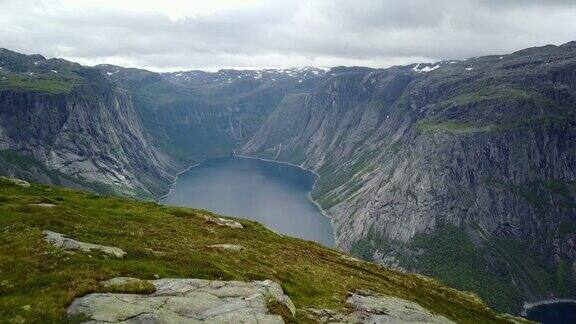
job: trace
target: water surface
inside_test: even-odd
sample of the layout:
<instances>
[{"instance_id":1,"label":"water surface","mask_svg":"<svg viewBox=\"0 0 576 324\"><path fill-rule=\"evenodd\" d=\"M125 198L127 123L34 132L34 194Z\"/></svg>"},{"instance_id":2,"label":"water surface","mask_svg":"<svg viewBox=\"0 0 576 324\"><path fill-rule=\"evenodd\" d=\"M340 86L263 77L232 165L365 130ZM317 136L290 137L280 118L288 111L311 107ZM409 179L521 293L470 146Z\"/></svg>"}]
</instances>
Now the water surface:
<instances>
[{"instance_id":1,"label":"water surface","mask_svg":"<svg viewBox=\"0 0 576 324\"><path fill-rule=\"evenodd\" d=\"M576 303L572 302L560 302L556 303L538 305L528 309L526 314L528 319L545 324L576 323Z\"/></svg>"},{"instance_id":2,"label":"water surface","mask_svg":"<svg viewBox=\"0 0 576 324\"><path fill-rule=\"evenodd\" d=\"M278 232L292 236L316 241L328 246L334 246L333 232L329 219L323 216L317 207L309 200L308 195L313 186L315 179L313 174L294 166L273 162L236 157L223 157L209 159L179 176L170 194L160 201L164 204L183 206L209 210L220 214L255 220L264 224Z\"/></svg>"}]
</instances>

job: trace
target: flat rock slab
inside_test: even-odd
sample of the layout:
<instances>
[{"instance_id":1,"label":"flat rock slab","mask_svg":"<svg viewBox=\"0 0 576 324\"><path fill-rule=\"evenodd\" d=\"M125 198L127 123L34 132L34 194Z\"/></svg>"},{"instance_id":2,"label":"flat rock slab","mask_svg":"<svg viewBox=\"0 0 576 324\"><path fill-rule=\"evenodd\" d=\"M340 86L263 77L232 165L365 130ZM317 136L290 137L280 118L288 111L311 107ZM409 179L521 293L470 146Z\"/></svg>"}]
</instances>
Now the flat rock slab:
<instances>
[{"instance_id":1,"label":"flat rock slab","mask_svg":"<svg viewBox=\"0 0 576 324\"><path fill-rule=\"evenodd\" d=\"M368 323L372 324L395 323L429 323L446 324L454 322L440 315L433 313L414 302L395 297L381 296L363 293L355 293L349 295L346 301L353 310L351 313L340 313L335 311L323 309L319 310L313 309L309 311L315 316L317 321L325 323Z\"/></svg>"},{"instance_id":2,"label":"flat rock slab","mask_svg":"<svg viewBox=\"0 0 576 324\"><path fill-rule=\"evenodd\" d=\"M245 282L237 281L215 281L196 279L161 279L150 281L157 290L151 295L127 294L93 293L74 300L68 309L68 315L76 315L83 314L89 318L89 323L226 323L284 323L281 316L269 313L267 306L267 301L273 299L286 305L294 314L296 310L290 299L283 293L282 289L278 284L268 280L264 281ZM125 277L120 281L127 281Z\"/></svg>"},{"instance_id":3,"label":"flat rock slab","mask_svg":"<svg viewBox=\"0 0 576 324\"><path fill-rule=\"evenodd\" d=\"M232 220L222 218L218 217L204 216L204 217L208 222L216 224L222 226L224 226L232 228L243 228L243 226L240 222Z\"/></svg>"},{"instance_id":4,"label":"flat rock slab","mask_svg":"<svg viewBox=\"0 0 576 324\"><path fill-rule=\"evenodd\" d=\"M45 203L37 203L35 204L31 204L31 206L36 206L46 208L52 208L57 206L55 204Z\"/></svg>"},{"instance_id":5,"label":"flat rock slab","mask_svg":"<svg viewBox=\"0 0 576 324\"><path fill-rule=\"evenodd\" d=\"M238 252L244 249L245 248L241 245L231 244L216 244L212 245L209 245L208 247L217 249L222 250L226 250L231 251Z\"/></svg>"},{"instance_id":6,"label":"flat rock slab","mask_svg":"<svg viewBox=\"0 0 576 324\"><path fill-rule=\"evenodd\" d=\"M62 234L47 230L43 231L45 238L45 240L55 246L65 250L77 250L85 252L89 252L93 250L100 251L106 254L119 258L123 258L126 252L119 248L115 247L101 245L83 242L75 240L63 234Z\"/></svg>"}]
</instances>

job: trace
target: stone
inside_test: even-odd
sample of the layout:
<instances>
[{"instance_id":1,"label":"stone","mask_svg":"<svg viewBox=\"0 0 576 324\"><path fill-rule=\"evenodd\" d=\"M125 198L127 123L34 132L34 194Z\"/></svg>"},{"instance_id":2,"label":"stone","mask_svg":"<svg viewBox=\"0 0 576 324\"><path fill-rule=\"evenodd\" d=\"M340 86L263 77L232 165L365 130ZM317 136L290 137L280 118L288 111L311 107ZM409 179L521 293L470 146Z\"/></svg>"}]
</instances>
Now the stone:
<instances>
[{"instance_id":1,"label":"stone","mask_svg":"<svg viewBox=\"0 0 576 324\"><path fill-rule=\"evenodd\" d=\"M46 208L52 208L56 206L56 205L48 203L37 203L35 204L31 204L31 206L36 206Z\"/></svg>"},{"instance_id":2,"label":"stone","mask_svg":"<svg viewBox=\"0 0 576 324\"><path fill-rule=\"evenodd\" d=\"M89 252L93 250L97 250L109 255L119 258L123 258L126 252L119 248L115 247L101 245L83 242L72 239L65 235L44 229L43 233L46 241L55 246L65 250L79 250L83 252Z\"/></svg>"},{"instance_id":3,"label":"stone","mask_svg":"<svg viewBox=\"0 0 576 324\"><path fill-rule=\"evenodd\" d=\"M245 248L241 245L231 244L216 244L212 245L209 245L210 248L213 248L222 250L226 250L231 251L238 252L244 249Z\"/></svg>"},{"instance_id":4,"label":"stone","mask_svg":"<svg viewBox=\"0 0 576 324\"><path fill-rule=\"evenodd\" d=\"M340 312L326 309L309 309L308 312L313 316L316 321L324 323L369 323L373 324L388 323L447 323L454 323L452 321L443 316L433 313L414 302L395 297L387 296L380 296L367 292L359 292L355 293L350 293L346 301L353 311L351 312L344 310Z\"/></svg>"},{"instance_id":5,"label":"stone","mask_svg":"<svg viewBox=\"0 0 576 324\"><path fill-rule=\"evenodd\" d=\"M284 294L281 287L276 283L268 280L264 281L243 282L239 281L216 281L197 279L167 279L148 281L155 286L156 291L150 295L131 294L92 293L74 300L67 310L69 315L83 315L89 318L90 322L125 323L269 323L284 323L281 316L270 313L267 308L267 303L271 298L283 304L295 315L295 308L289 297ZM102 283L104 285L123 283L140 279L132 278L115 278Z\"/></svg>"},{"instance_id":6,"label":"stone","mask_svg":"<svg viewBox=\"0 0 576 324\"><path fill-rule=\"evenodd\" d=\"M344 254L342 254L341 257L342 259L353 262L361 262L361 260L352 256Z\"/></svg>"},{"instance_id":7,"label":"stone","mask_svg":"<svg viewBox=\"0 0 576 324\"><path fill-rule=\"evenodd\" d=\"M226 219L218 217L204 216L204 217L208 222L216 224L222 226L230 227L231 228L243 228L243 226L240 222L228 219Z\"/></svg>"},{"instance_id":8,"label":"stone","mask_svg":"<svg viewBox=\"0 0 576 324\"><path fill-rule=\"evenodd\" d=\"M15 185L25 188L30 188L30 183L24 180L14 178L2 177L1 178L5 180L6 180Z\"/></svg>"}]
</instances>

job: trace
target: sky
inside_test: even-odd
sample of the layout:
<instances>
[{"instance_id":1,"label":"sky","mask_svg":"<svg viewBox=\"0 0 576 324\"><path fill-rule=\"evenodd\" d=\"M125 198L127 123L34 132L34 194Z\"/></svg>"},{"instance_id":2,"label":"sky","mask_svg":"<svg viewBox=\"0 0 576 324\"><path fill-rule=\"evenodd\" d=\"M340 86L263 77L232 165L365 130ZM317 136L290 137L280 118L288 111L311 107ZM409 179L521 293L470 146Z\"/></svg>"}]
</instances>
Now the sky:
<instances>
[{"instance_id":1,"label":"sky","mask_svg":"<svg viewBox=\"0 0 576 324\"><path fill-rule=\"evenodd\" d=\"M106 63L157 71L202 70L217 70L223 68L277 68L311 66L330 67L339 65L381 67L419 62L429 62L447 59L461 59L483 55L508 53L527 47L551 44L559 45L576 39L576 0L269 0L165 0L161 1L129 0L0 0L0 47L28 54L41 54L47 57L61 57L86 65Z\"/></svg>"}]
</instances>

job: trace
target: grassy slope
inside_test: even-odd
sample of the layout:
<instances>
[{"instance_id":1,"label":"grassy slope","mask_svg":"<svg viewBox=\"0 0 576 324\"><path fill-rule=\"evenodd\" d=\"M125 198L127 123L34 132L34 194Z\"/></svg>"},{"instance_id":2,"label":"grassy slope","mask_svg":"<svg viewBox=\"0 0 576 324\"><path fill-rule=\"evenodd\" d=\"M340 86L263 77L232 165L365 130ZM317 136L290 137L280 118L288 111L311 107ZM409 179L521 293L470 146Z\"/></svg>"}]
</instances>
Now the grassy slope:
<instances>
[{"instance_id":1,"label":"grassy slope","mask_svg":"<svg viewBox=\"0 0 576 324\"><path fill-rule=\"evenodd\" d=\"M209 213L205 211L161 206L156 204L76 192L71 190L34 185L28 189L15 186L0 179L0 323L14 319L24 319L34 322L62 322L66 306L76 297L97 290L97 281L118 276L131 276L148 279L158 277L186 277L231 280L271 279L279 282L298 308L297 320L304 320L305 314L302 310L310 307L335 309L345 307L344 299L348 291L366 289L415 301L427 308L460 322L493 322L504 321L473 296L449 288L433 280L419 276L394 272L369 263L343 259L339 251L325 248L314 243L278 235L251 221L242 220L245 229L233 229L210 224L202 216ZM121 247L128 253L126 259L113 259L97 253L71 253L60 250L44 242L41 232L44 228L67 234L79 240ZM230 243L242 244L247 249L238 253L210 250L207 244ZM29 205L37 202L47 202L59 205L53 208L45 208Z\"/></svg>"}]
</instances>

